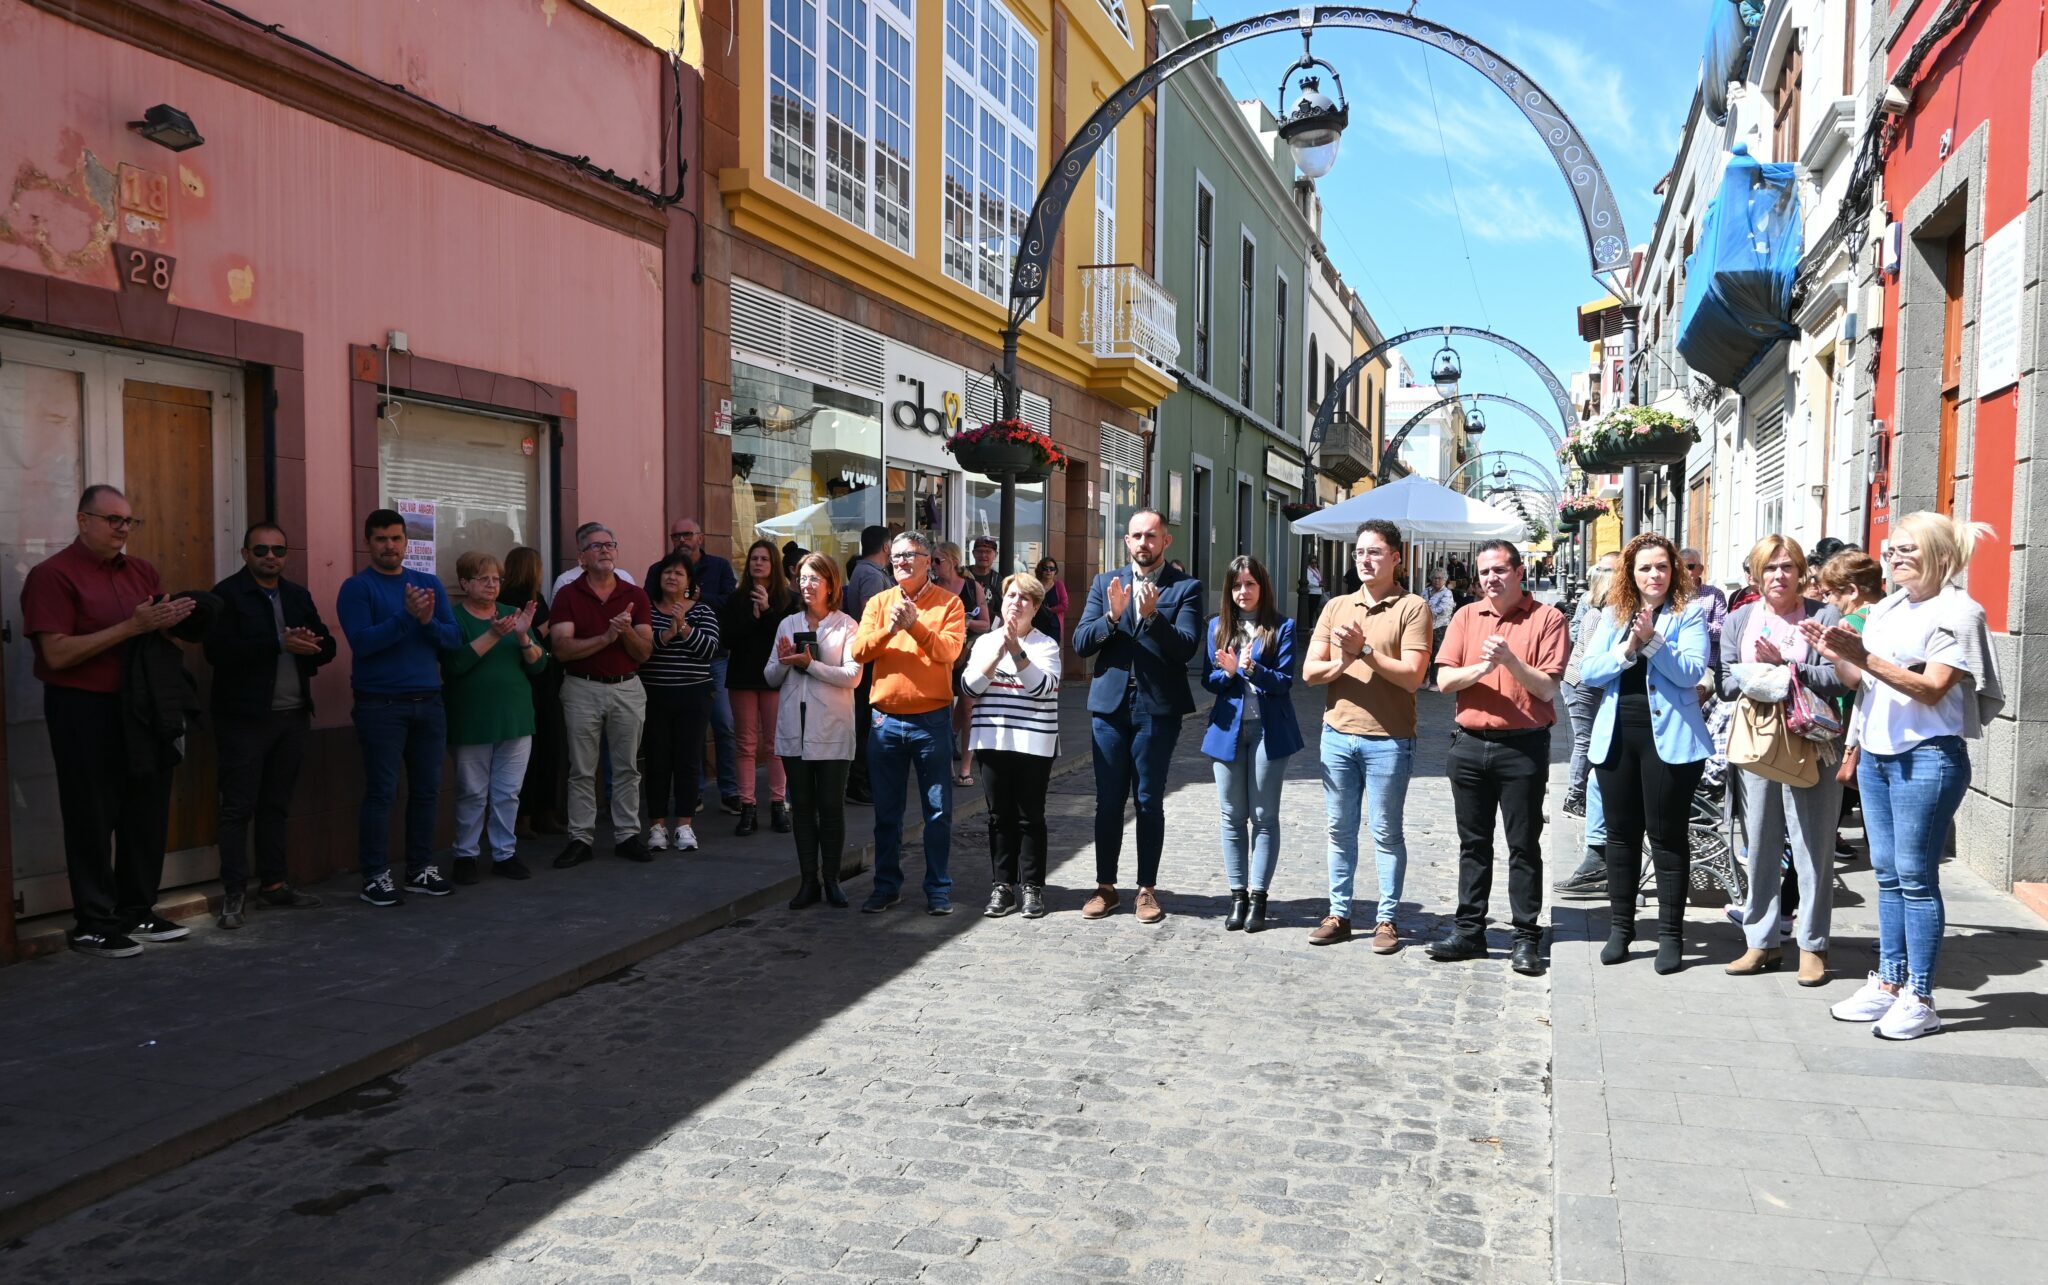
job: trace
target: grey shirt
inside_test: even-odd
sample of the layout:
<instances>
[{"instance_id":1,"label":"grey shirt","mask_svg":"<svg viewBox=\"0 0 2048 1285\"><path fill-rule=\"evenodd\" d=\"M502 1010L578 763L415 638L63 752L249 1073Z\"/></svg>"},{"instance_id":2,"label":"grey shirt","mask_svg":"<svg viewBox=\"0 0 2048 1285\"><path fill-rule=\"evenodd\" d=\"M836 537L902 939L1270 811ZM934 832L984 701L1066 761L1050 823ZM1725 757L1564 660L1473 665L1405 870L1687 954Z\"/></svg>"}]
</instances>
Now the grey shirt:
<instances>
[{"instance_id":1,"label":"grey shirt","mask_svg":"<svg viewBox=\"0 0 2048 1285\"><path fill-rule=\"evenodd\" d=\"M274 711L288 711L300 708L303 703L301 681L296 656L282 648L286 628L279 590L263 590L271 608L276 635L280 646L270 708Z\"/></svg>"}]
</instances>

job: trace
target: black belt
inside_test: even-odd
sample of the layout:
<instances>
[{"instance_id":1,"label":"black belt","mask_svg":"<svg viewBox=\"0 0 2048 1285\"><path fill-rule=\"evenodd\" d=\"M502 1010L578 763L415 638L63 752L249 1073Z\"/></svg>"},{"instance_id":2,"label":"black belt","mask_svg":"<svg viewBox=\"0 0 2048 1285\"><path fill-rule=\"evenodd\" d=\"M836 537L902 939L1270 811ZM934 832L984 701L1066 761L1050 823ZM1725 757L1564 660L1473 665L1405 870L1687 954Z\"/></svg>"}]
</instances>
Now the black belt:
<instances>
[{"instance_id":1,"label":"black belt","mask_svg":"<svg viewBox=\"0 0 2048 1285\"><path fill-rule=\"evenodd\" d=\"M571 672L567 675L583 681L607 685L614 685L637 679L637 672L614 676L579 674Z\"/></svg>"},{"instance_id":2,"label":"black belt","mask_svg":"<svg viewBox=\"0 0 2048 1285\"><path fill-rule=\"evenodd\" d=\"M1459 733L1490 742L1498 743L1511 742L1530 737L1539 736L1548 737L1552 725L1526 729L1473 729L1460 725L1457 729Z\"/></svg>"},{"instance_id":3,"label":"black belt","mask_svg":"<svg viewBox=\"0 0 2048 1285\"><path fill-rule=\"evenodd\" d=\"M368 693L360 691L353 691L354 699L360 703L423 703L431 701L438 701L441 697L441 692L437 690L402 693Z\"/></svg>"}]
</instances>

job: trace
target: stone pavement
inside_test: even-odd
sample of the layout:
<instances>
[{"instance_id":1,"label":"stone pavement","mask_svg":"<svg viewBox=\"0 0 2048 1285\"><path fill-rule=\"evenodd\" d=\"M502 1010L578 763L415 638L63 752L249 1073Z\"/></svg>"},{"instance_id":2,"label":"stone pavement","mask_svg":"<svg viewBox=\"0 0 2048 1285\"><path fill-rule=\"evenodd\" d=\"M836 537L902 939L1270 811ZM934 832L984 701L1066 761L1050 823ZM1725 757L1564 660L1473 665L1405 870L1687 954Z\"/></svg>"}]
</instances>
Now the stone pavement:
<instances>
[{"instance_id":1,"label":"stone pavement","mask_svg":"<svg viewBox=\"0 0 2048 1285\"><path fill-rule=\"evenodd\" d=\"M13 1281L427 1281L769 1280L1548 1281L1553 1278L1548 982L1510 974L1504 958L1437 966L1415 944L1441 927L1456 873L1441 732L1424 742L1410 804L1409 949L1390 957L1305 943L1323 908L1322 807L1312 754L1291 760L1273 931L1226 935L1213 787L1191 720L1172 779L1164 925L1146 928L1125 912L1093 924L1076 913L1092 882L1092 777L1083 770L1054 780L1052 917L980 920L988 874L972 836L954 862L961 914L934 920L915 895L885 916L766 907L29 1235L0 1255L0 1274ZM1424 726L1446 726L1448 701L1430 695ZM234 1038L261 1043L261 1022L238 1018Z\"/></svg>"},{"instance_id":2,"label":"stone pavement","mask_svg":"<svg viewBox=\"0 0 2048 1285\"><path fill-rule=\"evenodd\" d=\"M797 879L790 841L766 829L747 840L731 837L732 819L715 811L698 819L705 850L639 865L614 859L603 844L596 862L564 872L548 868L563 839L533 840L521 846L536 878L516 885L491 878L442 900L416 897L397 911L377 911L356 900L359 880L343 876L320 888L330 907L319 911L267 911L253 902L246 928L224 933L207 917L192 920L193 939L146 949L139 959L100 962L65 952L0 971L0 1241L495 1026L508 1018L791 896ZM1063 692L1062 722L1086 763L1085 687ZM872 812L849 808L849 866L866 869Z\"/></svg>"},{"instance_id":3,"label":"stone pavement","mask_svg":"<svg viewBox=\"0 0 2048 1285\"><path fill-rule=\"evenodd\" d=\"M1743 947L1718 905L1689 909L1686 970L1659 978L1644 955L1610 968L1596 961L1608 927L1605 909L1570 902L1553 908L1558 1279L1602 1283L1931 1281L1969 1283L2048 1279L2048 990L2048 930L2031 913L1954 861L1941 871L1948 923L1937 978L1943 1032L1903 1045L1876 1040L1866 1026L1832 1022L1826 1008L1855 990L1875 963L1875 883L1866 860L1838 866L1829 986L1802 990L1788 971L1738 979L1720 971ZM1554 853L1576 854L1580 823L1555 814Z\"/></svg>"}]
</instances>

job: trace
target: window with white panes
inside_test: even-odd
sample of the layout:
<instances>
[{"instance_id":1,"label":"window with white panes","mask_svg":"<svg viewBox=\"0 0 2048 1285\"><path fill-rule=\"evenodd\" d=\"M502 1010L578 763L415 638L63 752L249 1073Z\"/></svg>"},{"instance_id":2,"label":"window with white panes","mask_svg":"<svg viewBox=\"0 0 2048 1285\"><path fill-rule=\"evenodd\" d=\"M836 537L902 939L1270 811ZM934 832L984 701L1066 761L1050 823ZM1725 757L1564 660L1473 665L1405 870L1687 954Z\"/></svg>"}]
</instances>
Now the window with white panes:
<instances>
[{"instance_id":1,"label":"window with white panes","mask_svg":"<svg viewBox=\"0 0 2048 1285\"><path fill-rule=\"evenodd\" d=\"M769 12L768 172L772 178L900 250L911 250L911 80L914 46L914 0L770 0Z\"/></svg>"},{"instance_id":2,"label":"window with white panes","mask_svg":"<svg viewBox=\"0 0 2048 1285\"><path fill-rule=\"evenodd\" d=\"M999 301L1006 297L1010 270L1036 188L1037 43L998 0L946 0L942 267L947 275Z\"/></svg>"}]
</instances>

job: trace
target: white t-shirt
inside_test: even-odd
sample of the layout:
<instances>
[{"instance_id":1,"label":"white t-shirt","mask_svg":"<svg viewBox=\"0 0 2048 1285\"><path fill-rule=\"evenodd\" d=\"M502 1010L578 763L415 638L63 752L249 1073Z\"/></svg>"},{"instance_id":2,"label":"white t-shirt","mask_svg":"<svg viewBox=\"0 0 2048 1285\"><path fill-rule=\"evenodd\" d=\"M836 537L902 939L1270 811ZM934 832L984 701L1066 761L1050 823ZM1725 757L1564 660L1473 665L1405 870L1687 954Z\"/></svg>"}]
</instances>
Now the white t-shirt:
<instances>
[{"instance_id":1,"label":"white t-shirt","mask_svg":"<svg viewBox=\"0 0 2048 1285\"><path fill-rule=\"evenodd\" d=\"M581 577L585 570L578 564L563 571L554 581L550 594L550 601L566 585ZM637 580L628 572L623 569L615 569L614 574L620 580L630 585L637 585Z\"/></svg>"},{"instance_id":2,"label":"white t-shirt","mask_svg":"<svg viewBox=\"0 0 2048 1285\"><path fill-rule=\"evenodd\" d=\"M1964 700L1973 698L1971 681L1967 674L1934 705L1925 704L1870 676L1863 682L1858 741L1872 753L1891 755L1902 753L1933 737L1966 735ZM1965 657L1953 634L1936 629L1942 620L1939 595L1917 603L1907 597L1872 617L1863 636L1869 652L1903 667L1923 663L1965 668Z\"/></svg>"}]
</instances>

